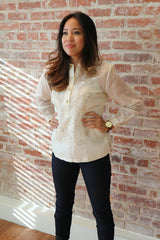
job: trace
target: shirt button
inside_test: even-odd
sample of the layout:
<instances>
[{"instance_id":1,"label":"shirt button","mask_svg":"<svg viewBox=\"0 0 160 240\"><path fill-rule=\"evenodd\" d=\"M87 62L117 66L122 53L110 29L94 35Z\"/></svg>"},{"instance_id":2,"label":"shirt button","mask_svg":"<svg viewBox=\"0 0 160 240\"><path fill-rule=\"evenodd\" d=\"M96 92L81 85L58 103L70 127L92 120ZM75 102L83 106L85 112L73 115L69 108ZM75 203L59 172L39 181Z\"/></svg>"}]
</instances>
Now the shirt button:
<instances>
[{"instance_id":1,"label":"shirt button","mask_svg":"<svg viewBox=\"0 0 160 240\"><path fill-rule=\"evenodd\" d=\"M69 100L66 100L66 103L69 103Z\"/></svg>"}]
</instances>

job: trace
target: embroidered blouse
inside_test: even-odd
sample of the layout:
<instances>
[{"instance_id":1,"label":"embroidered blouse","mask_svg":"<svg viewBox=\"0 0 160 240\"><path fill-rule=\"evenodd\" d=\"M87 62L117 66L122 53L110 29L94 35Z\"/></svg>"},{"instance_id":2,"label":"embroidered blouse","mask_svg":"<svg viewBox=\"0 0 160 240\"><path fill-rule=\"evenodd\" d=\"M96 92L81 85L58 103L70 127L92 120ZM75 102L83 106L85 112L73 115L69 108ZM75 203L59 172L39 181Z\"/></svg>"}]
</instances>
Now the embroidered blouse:
<instances>
[{"instance_id":1,"label":"embroidered blouse","mask_svg":"<svg viewBox=\"0 0 160 240\"><path fill-rule=\"evenodd\" d=\"M76 70L74 70L74 65L70 63L69 78L69 85L65 90L58 92L51 90L45 77L45 69L40 79L38 85L37 84L36 97L37 107L43 116L47 121L51 120L54 112L57 112L59 124L58 128L53 130L52 137L52 149L56 157L69 162L87 162L95 160L105 156L110 152L110 146L111 142L109 133L102 133L96 129L89 129L84 127L81 120L86 112L90 112L92 111L102 116L105 121L108 121L107 112L107 107L110 99L114 100L119 106L119 110L112 119L108 119L113 122L114 128L125 123L135 116L141 108L141 102L137 95L120 77L116 72L114 66L107 63L103 62L96 67L96 73L90 76L83 70L80 64L77 65Z\"/></svg>"}]
</instances>

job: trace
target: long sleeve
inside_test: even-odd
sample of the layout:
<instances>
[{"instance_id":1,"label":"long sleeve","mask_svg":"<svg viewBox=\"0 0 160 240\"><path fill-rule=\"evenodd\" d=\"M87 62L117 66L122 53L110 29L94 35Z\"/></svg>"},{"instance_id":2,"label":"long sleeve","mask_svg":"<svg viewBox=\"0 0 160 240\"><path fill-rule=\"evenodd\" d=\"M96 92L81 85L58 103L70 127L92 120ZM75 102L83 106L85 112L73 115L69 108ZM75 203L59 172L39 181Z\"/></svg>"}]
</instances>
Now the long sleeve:
<instances>
[{"instance_id":1,"label":"long sleeve","mask_svg":"<svg viewBox=\"0 0 160 240\"><path fill-rule=\"evenodd\" d=\"M52 119L54 111L54 107L52 103L51 102L51 91L46 78L45 77L45 71L44 71L39 80L37 87L35 96L36 100L36 104L38 108L38 109L44 118L48 121Z\"/></svg>"},{"instance_id":2,"label":"long sleeve","mask_svg":"<svg viewBox=\"0 0 160 240\"><path fill-rule=\"evenodd\" d=\"M137 115L142 108L142 102L135 92L127 85L115 71L115 70L114 66L110 66L110 70L108 74L107 81L103 82L103 86L105 91L108 95L110 99L111 99L116 103L118 104L119 108L119 109L117 113L113 119L110 119L115 127L117 127L125 123ZM108 120L106 111L105 111L102 116L106 122L107 119Z\"/></svg>"}]
</instances>

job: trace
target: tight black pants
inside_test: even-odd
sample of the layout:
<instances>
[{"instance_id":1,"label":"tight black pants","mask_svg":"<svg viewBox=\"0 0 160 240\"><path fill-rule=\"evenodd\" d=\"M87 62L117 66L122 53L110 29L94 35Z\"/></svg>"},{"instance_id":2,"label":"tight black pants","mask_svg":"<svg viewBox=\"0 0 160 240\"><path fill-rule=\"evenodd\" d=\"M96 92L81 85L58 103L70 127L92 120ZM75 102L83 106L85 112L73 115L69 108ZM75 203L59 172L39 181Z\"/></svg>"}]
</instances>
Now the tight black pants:
<instances>
[{"instance_id":1,"label":"tight black pants","mask_svg":"<svg viewBox=\"0 0 160 240\"><path fill-rule=\"evenodd\" d=\"M56 193L56 207L55 216L56 232L56 236L61 237L65 240L69 239L70 234L70 230L72 218L72 210L74 202L75 188L79 172L80 168L81 169L91 203L93 209L93 213L95 217L97 225L97 232L99 240L114 240L114 222L110 204L110 193L111 171L111 167L109 155L97 160L91 162L83 163L71 163L61 160L57 158L52 153L52 170Z\"/></svg>"}]
</instances>

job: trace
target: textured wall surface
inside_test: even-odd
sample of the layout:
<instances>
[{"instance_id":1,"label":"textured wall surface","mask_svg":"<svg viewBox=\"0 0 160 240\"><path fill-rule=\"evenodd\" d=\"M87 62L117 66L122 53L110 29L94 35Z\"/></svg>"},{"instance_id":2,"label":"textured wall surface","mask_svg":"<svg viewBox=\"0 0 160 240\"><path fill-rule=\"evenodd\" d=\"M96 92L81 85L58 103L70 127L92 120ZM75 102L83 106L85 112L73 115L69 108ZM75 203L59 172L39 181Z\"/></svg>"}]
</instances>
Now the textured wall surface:
<instances>
[{"instance_id":1,"label":"textured wall surface","mask_svg":"<svg viewBox=\"0 0 160 240\"><path fill-rule=\"evenodd\" d=\"M123 78L143 99L144 108L140 115L128 123L113 131L112 136L112 189L111 193L112 205L116 226L160 239L160 154L159 150L160 144L160 63L160 0L154 0L36 0L4 0L0 0L0 7L0 179L0 195L15 199L21 199L28 202L34 202L46 207L55 206L55 194L52 181L51 166L51 146L50 141L51 131L46 123L40 116L35 106L34 99L34 93L38 79L50 52L55 49L55 42L58 26L62 17L71 12L79 10L89 14L95 22L97 27L100 51L104 60L115 64L117 70ZM81 174L78 180L74 210L74 214L92 219L91 208ZM116 104L111 103L109 114L115 114L117 110Z\"/></svg>"}]
</instances>

